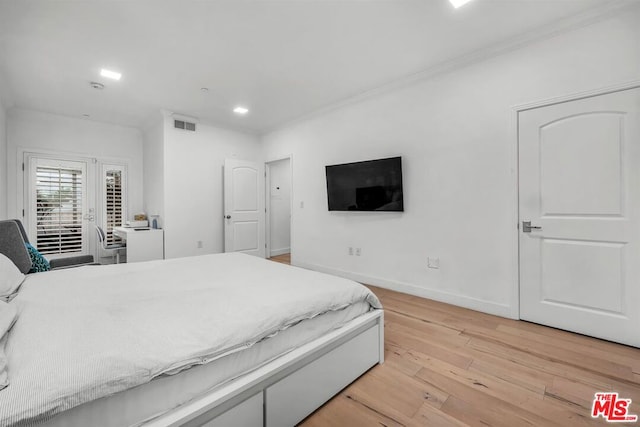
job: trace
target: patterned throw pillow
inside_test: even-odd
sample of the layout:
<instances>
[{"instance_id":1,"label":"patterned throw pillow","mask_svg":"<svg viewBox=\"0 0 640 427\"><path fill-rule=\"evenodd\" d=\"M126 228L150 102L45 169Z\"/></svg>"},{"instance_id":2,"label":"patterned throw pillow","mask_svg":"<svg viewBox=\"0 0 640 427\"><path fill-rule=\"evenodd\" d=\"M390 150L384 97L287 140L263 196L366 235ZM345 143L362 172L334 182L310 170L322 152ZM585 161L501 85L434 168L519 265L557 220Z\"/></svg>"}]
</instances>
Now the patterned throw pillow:
<instances>
[{"instance_id":1,"label":"patterned throw pillow","mask_svg":"<svg viewBox=\"0 0 640 427\"><path fill-rule=\"evenodd\" d=\"M51 270L50 264L46 258L34 247L30 243L25 243L27 249L31 258L32 266L28 273L42 272Z\"/></svg>"}]
</instances>

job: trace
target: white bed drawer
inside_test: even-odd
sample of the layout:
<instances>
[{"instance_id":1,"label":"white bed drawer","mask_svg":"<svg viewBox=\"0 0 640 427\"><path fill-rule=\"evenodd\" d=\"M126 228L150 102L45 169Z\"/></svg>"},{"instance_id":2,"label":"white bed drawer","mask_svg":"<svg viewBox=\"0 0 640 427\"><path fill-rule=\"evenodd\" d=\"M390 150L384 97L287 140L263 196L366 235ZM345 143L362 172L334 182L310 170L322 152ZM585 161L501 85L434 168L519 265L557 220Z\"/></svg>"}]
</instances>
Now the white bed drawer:
<instances>
[{"instance_id":1,"label":"white bed drawer","mask_svg":"<svg viewBox=\"0 0 640 427\"><path fill-rule=\"evenodd\" d=\"M228 410L202 426L203 427L263 427L263 392L259 393Z\"/></svg>"},{"instance_id":2,"label":"white bed drawer","mask_svg":"<svg viewBox=\"0 0 640 427\"><path fill-rule=\"evenodd\" d=\"M266 427L280 427L293 426L304 418L346 386L352 381L378 362L379 344L379 331L378 327L372 327L358 336L336 348L308 365L284 378L266 389L265 395L266 415Z\"/></svg>"}]
</instances>

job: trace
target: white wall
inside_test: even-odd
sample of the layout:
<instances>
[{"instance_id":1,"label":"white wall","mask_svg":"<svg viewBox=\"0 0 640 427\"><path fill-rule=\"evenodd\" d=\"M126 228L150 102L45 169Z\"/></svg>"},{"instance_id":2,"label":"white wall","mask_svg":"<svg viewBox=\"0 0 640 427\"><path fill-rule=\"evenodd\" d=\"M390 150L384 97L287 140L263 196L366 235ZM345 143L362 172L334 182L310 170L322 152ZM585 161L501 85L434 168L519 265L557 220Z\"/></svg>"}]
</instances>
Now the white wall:
<instances>
[{"instance_id":1,"label":"white wall","mask_svg":"<svg viewBox=\"0 0 640 427\"><path fill-rule=\"evenodd\" d=\"M269 208L270 228L270 256L274 256L284 254L290 252L290 237L291 193L291 180L290 159L285 159L269 163L269 185L267 201L271 204Z\"/></svg>"},{"instance_id":2,"label":"white wall","mask_svg":"<svg viewBox=\"0 0 640 427\"><path fill-rule=\"evenodd\" d=\"M149 215L158 215L159 227L163 227L164 213L164 121L163 116L158 115L157 119L150 122L145 128L143 132L143 186L144 190L143 201L143 209Z\"/></svg>"},{"instance_id":3,"label":"white wall","mask_svg":"<svg viewBox=\"0 0 640 427\"><path fill-rule=\"evenodd\" d=\"M8 218L7 213L7 169L8 163L7 158L6 117L6 111L1 98L0 100L0 220Z\"/></svg>"},{"instance_id":4,"label":"white wall","mask_svg":"<svg viewBox=\"0 0 640 427\"><path fill-rule=\"evenodd\" d=\"M128 160L128 210L130 215L143 210L142 198L143 186L142 164L142 133L137 129L75 118L14 108L9 110L7 123L8 155L8 216L21 218L22 178L18 173L22 159L18 159L20 150L51 152L103 159Z\"/></svg>"},{"instance_id":5,"label":"white wall","mask_svg":"<svg viewBox=\"0 0 640 427\"><path fill-rule=\"evenodd\" d=\"M165 121L164 138L164 198L165 258L171 258L222 252L224 248L223 219L223 167L225 158L235 158L243 160L262 160L258 136L220 128L199 122L196 133L173 128L173 120L168 117ZM198 242L202 242L202 247L198 248Z\"/></svg>"},{"instance_id":6,"label":"white wall","mask_svg":"<svg viewBox=\"0 0 640 427\"><path fill-rule=\"evenodd\" d=\"M501 315L517 315L516 147L513 106L598 88L640 78L640 12L632 12L546 39L517 50L289 126L264 137L266 158L275 158L293 153L293 207L292 253L294 264L332 272L364 281ZM340 213L327 211L324 165L391 156L403 156L405 213ZM427 256L440 257L440 269L427 269ZM362 257L347 256L347 246L362 247Z\"/></svg>"}]
</instances>

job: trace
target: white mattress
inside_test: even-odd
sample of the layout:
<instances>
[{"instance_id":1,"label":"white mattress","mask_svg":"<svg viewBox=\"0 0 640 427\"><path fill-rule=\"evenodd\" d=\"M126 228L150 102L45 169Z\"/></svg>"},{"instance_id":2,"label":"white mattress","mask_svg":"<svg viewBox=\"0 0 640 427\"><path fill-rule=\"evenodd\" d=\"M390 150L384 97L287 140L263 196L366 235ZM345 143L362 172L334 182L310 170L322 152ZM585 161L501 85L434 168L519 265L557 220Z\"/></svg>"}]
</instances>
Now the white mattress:
<instances>
[{"instance_id":1,"label":"white mattress","mask_svg":"<svg viewBox=\"0 0 640 427\"><path fill-rule=\"evenodd\" d=\"M175 374L198 365L205 365L252 347L270 337L278 336L301 322L363 302L370 308L380 308L378 299L363 286L349 280L284 265L242 254L232 253L159 261L96 267L83 267L30 275L22 285L17 296L10 302L18 309L18 319L10 331L5 350L9 361L9 386L0 392L0 425L23 425L43 422L75 407L141 386L166 374ZM155 407L159 412L185 399L170 400L171 396L183 392L175 386L147 400L167 403ZM141 405L127 402L124 408L109 411L114 418L124 416ZM217 380L224 380L229 372L237 374L244 371L228 365ZM267 360L286 350L285 346L276 351L269 347L264 352ZM93 422L83 421L83 425L106 424L103 416ZM194 396L201 391L190 386L181 386ZM118 420L113 425L128 425L130 421ZM127 420L140 420L137 415Z\"/></svg>"},{"instance_id":2,"label":"white mattress","mask_svg":"<svg viewBox=\"0 0 640 427\"><path fill-rule=\"evenodd\" d=\"M268 362L332 330L336 329L370 310L370 305L365 302L360 302L341 310L323 314L312 319L305 320L273 337L264 340L250 348L224 357L204 365L199 365L175 375L162 376L140 386L78 406L60 414L48 421L45 425L54 427L115 426L135 426L166 412L238 377L254 370Z\"/></svg>"}]
</instances>

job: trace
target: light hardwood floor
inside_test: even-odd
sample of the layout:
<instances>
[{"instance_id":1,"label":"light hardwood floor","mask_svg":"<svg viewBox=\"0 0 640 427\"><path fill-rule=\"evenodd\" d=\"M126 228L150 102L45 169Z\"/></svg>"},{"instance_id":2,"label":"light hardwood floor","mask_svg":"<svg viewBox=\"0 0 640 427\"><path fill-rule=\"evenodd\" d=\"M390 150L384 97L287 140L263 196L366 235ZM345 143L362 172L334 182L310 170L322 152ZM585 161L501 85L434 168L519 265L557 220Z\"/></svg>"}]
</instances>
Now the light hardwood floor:
<instances>
[{"instance_id":1,"label":"light hardwood floor","mask_svg":"<svg viewBox=\"0 0 640 427\"><path fill-rule=\"evenodd\" d=\"M640 349L616 344L522 321L515 321L375 287L368 286L382 301L385 312L385 363L371 369L301 423L303 427L348 426L578 426L607 425L603 418L592 419L590 415L594 392L617 391L621 398L632 398L631 413L640 415Z\"/></svg>"},{"instance_id":2,"label":"light hardwood floor","mask_svg":"<svg viewBox=\"0 0 640 427\"><path fill-rule=\"evenodd\" d=\"M640 349L633 348L521 321L511 320L370 286L382 301L385 311L385 364L374 367L301 423L304 427L325 426L575 426L607 425L603 418L592 419L590 414L594 393L601 391L617 391L621 398L632 398L631 413L640 415Z\"/></svg>"},{"instance_id":3,"label":"light hardwood floor","mask_svg":"<svg viewBox=\"0 0 640 427\"><path fill-rule=\"evenodd\" d=\"M290 264L291 260L290 254L284 254L280 255L269 258L269 260L285 264Z\"/></svg>"}]
</instances>

